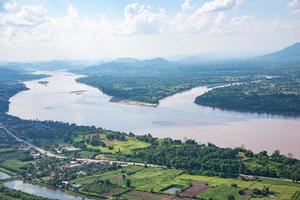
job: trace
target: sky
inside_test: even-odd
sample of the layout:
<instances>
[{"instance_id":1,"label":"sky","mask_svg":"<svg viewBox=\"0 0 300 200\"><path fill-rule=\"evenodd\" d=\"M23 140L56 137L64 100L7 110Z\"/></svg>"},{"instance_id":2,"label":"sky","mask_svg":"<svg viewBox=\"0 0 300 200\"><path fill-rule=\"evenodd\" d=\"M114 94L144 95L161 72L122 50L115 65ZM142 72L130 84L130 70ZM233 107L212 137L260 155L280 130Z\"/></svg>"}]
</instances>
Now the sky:
<instances>
[{"instance_id":1,"label":"sky","mask_svg":"<svg viewBox=\"0 0 300 200\"><path fill-rule=\"evenodd\" d=\"M13 61L60 60L70 59L83 60L125 57L146 58L161 57L170 58L194 55L211 55L230 56L234 57L259 55L280 49L300 41L300 0L142 0L138 1L126 0L0 0L0 60Z\"/></svg>"}]
</instances>

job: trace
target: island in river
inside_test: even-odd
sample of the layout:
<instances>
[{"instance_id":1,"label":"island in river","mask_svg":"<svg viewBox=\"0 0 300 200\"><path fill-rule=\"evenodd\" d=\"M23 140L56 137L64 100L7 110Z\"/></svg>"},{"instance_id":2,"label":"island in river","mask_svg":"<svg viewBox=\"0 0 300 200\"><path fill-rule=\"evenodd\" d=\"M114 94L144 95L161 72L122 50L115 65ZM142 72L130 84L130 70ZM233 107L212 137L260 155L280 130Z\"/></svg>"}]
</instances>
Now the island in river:
<instances>
[{"instance_id":1,"label":"island in river","mask_svg":"<svg viewBox=\"0 0 300 200\"><path fill-rule=\"evenodd\" d=\"M298 144L300 137L299 131L300 127L299 118L250 113L243 113L227 111L196 105L194 101L196 97L210 90L206 87L198 87L191 90L168 97L160 101L158 107L149 107L129 105L114 103L110 102L111 97L94 88L76 81L81 76L66 72L51 72L52 76L42 79L49 81L48 87L44 87L35 81L29 81L24 83L29 89L10 98L10 105L8 113L12 115L27 119L52 120L101 127L108 129L129 132L133 132L136 134L145 134L150 133L154 136L159 137L169 137L175 139L180 139L189 138L204 143L210 142L223 147L230 147L244 146L257 152L264 150L271 152L277 149L286 154L292 153L298 157L300 154ZM77 95L71 91L86 91L80 95ZM63 82L65 87L60 87Z\"/></svg>"},{"instance_id":2,"label":"island in river","mask_svg":"<svg viewBox=\"0 0 300 200\"><path fill-rule=\"evenodd\" d=\"M249 199L253 197L263 197L274 196L279 199L283 196L290 199L298 196L300 191L299 183L299 160L282 155L278 150L269 155L265 150L257 154L244 148L220 148L210 143L206 145L198 143L194 140L188 139L184 141L167 138L161 139L148 135L136 135L132 133L127 134L123 132L107 130L93 126L82 126L60 122L31 120L25 120L0 112L0 170L9 171L26 182L16 180L0 184L0 198L9 199L44 199L25 193L30 193L48 198L77 199L76 194L80 194L97 198L111 198L116 195L123 199L140 199L146 197L157 199L175 198L184 199L192 199L196 197L202 199L227 198L232 195L235 199ZM81 91L72 87L63 88L54 86L61 83L59 78L71 77L75 84L76 76L65 73L60 73L48 78L49 82L49 93L55 93L58 102L64 98L71 104L73 98L77 106L82 104L81 100L93 94L99 102L98 93L90 93L90 87L79 84L79 86L86 87L86 91L81 96L69 91ZM170 97L159 105L169 111L173 105L186 105L187 111L189 103L193 105L194 93L199 94L199 90L206 91L206 86ZM36 183L72 191L76 196L68 196L60 191L52 191ZM35 82L35 93L41 93L41 85ZM173 190L169 188L176 188L178 195L164 193ZM139 107L139 109L159 109L159 106L155 108L147 107ZM114 104L126 108L132 108L133 106ZM9 84L2 90L7 90L14 85ZM42 103L50 96L45 95ZM259 175L274 178L255 177ZM105 99L110 104L110 96ZM168 123L157 123L164 125L171 125ZM7 103L10 96L5 96ZM287 181L281 177L292 179ZM55 76L57 82L52 81ZM23 191L18 193L15 189ZM32 191L36 188L40 191ZM72 112L73 116L78 113ZM67 98L69 94L71 98Z\"/></svg>"}]
</instances>

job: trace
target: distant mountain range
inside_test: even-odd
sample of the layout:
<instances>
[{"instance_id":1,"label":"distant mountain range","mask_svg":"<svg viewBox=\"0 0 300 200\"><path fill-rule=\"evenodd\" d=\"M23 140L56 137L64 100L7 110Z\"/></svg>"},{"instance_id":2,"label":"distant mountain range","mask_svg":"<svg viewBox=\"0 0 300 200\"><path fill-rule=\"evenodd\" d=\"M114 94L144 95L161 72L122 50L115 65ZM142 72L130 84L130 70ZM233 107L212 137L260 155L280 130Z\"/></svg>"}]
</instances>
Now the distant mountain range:
<instances>
[{"instance_id":1,"label":"distant mountain range","mask_svg":"<svg viewBox=\"0 0 300 200\"><path fill-rule=\"evenodd\" d=\"M5 68L17 70L50 70L48 71L56 70L67 69L65 70L83 69L92 65L98 64L102 64L104 62L98 61L78 60L55 60L51 61L33 62L0 62L0 68Z\"/></svg>"},{"instance_id":2,"label":"distant mountain range","mask_svg":"<svg viewBox=\"0 0 300 200\"><path fill-rule=\"evenodd\" d=\"M157 58L145 60L141 60L134 58L127 57L125 58L120 58L107 62L100 61L76 60L57 60L41 62L30 62L26 63L8 62L0 62L0 67L21 70L29 69L34 70L54 70L65 69L73 71L78 71L86 73L97 73L100 71L128 71L141 68L154 69L168 69L169 67L187 65L200 65L212 63L225 64L229 62L231 63L236 61L249 62L282 62L286 63L295 62L300 62L300 41L290 46L278 51L272 53L257 57L245 59L229 59L213 57L212 55L192 56L187 57L175 62L169 61L163 58Z\"/></svg>"},{"instance_id":3,"label":"distant mountain range","mask_svg":"<svg viewBox=\"0 0 300 200\"><path fill-rule=\"evenodd\" d=\"M140 60L132 58L118 58L118 59L108 62L92 66L84 69L83 72L88 73L96 73L100 71L127 71L131 71L136 69L145 68L150 69L148 70L155 69L161 69L175 65L175 63L162 58L157 58L145 60Z\"/></svg>"},{"instance_id":4,"label":"distant mountain range","mask_svg":"<svg viewBox=\"0 0 300 200\"><path fill-rule=\"evenodd\" d=\"M266 61L270 61L291 62L300 61L300 42L299 42L283 49L270 54L264 55L256 58L256 59Z\"/></svg>"}]
</instances>

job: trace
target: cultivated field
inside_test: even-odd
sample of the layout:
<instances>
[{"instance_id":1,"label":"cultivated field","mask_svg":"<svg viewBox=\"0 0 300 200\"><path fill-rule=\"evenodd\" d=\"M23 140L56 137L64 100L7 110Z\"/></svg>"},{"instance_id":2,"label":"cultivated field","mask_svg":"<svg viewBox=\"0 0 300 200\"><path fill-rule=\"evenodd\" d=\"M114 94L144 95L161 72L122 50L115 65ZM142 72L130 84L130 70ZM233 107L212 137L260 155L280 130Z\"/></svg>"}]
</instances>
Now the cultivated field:
<instances>
[{"instance_id":1,"label":"cultivated field","mask_svg":"<svg viewBox=\"0 0 300 200\"><path fill-rule=\"evenodd\" d=\"M229 196L243 200L251 199L272 200L285 200L292 199L296 196L296 192L300 192L300 184L299 184L284 180L262 179L258 181L247 181L236 179L192 175L188 174L181 170L144 167L132 166L103 173L99 173L92 176L79 178L72 181L75 183L83 185L81 191L89 195L88 191L84 191L85 185L91 187L101 180L105 180L109 179L112 183L111 187L107 191L97 193L96 195L108 197L109 196L120 196L124 199L192 199L193 196L202 199L207 199L227 200ZM261 189L267 186L272 193L269 197L253 198L251 195L254 189ZM163 193L164 190L172 187L181 188L177 196ZM130 183L130 186L126 185L129 179Z\"/></svg>"},{"instance_id":2,"label":"cultivated field","mask_svg":"<svg viewBox=\"0 0 300 200\"><path fill-rule=\"evenodd\" d=\"M99 145L93 145L86 143L87 150L93 151L97 150L105 154L115 154L119 152L123 154L132 154L134 150L145 148L151 145L147 143L136 139L131 137L126 137L126 140L123 141L114 139L107 139L106 135L104 134L100 134L100 137L101 141L105 143L105 146ZM76 142L81 142L92 136L93 135L79 135L74 138L75 143Z\"/></svg>"}]
</instances>

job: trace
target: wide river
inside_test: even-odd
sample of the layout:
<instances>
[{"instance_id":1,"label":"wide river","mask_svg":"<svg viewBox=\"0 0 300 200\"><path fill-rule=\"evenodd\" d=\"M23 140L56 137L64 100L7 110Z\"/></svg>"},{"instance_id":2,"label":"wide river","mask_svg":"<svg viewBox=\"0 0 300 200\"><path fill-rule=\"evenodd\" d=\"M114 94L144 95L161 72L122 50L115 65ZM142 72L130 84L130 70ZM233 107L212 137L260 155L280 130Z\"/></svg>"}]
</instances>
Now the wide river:
<instances>
[{"instance_id":1,"label":"wide river","mask_svg":"<svg viewBox=\"0 0 300 200\"><path fill-rule=\"evenodd\" d=\"M277 116L255 114L224 111L201 106L194 104L194 99L209 90L205 87L199 87L192 90L174 95L161 100L158 107L149 107L133 105L128 105L109 102L111 97L103 93L99 90L90 86L75 82L79 76L71 73L58 71L60 72L46 72L52 76L43 79L25 82L29 90L21 92L11 98L10 101L9 114L25 119L53 120L66 122L70 122L82 125L92 125L109 129L130 132L137 134L143 134L150 133L155 136L183 139L190 138L202 143L210 142L223 147L231 147L244 146L255 151L267 150L271 152L277 149L286 154L291 153L300 158L300 118L288 118ZM50 82L48 84L38 82L42 80Z\"/></svg>"}]
</instances>

